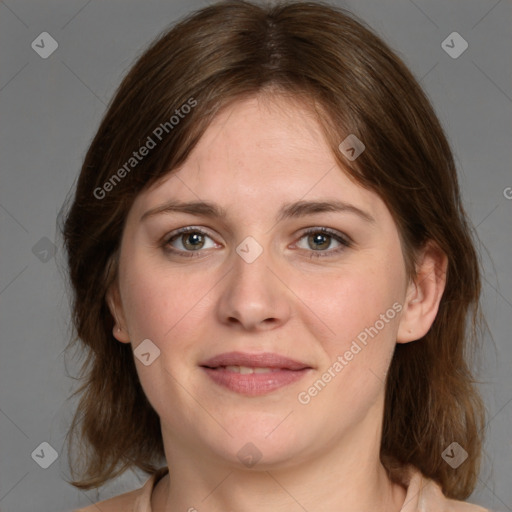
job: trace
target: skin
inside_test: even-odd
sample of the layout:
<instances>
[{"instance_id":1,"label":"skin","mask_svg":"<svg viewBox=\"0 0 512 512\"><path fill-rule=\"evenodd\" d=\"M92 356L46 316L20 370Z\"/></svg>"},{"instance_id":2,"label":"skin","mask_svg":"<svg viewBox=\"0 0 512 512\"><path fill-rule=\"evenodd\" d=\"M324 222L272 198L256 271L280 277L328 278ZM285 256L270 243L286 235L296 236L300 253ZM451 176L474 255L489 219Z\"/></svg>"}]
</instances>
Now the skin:
<instances>
[{"instance_id":1,"label":"skin","mask_svg":"<svg viewBox=\"0 0 512 512\"><path fill-rule=\"evenodd\" d=\"M115 320L114 335L121 343L132 343L134 350L144 339L151 339L161 353L148 367L135 359L142 387L161 419L166 459L171 473L160 481L151 497L154 511L194 510L205 511L358 511L369 510L400 511L406 490L390 481L379 459L386 373L396 343L416 341L427 332L435 317L444 287L445 256L431 243L419 254L416 278L408 279L396 224L381 198L351 181L332 156L315 119L307 108L288 98L259 96L237 102L220 112L183 165L153 187L139 194L130 210L123 234L118 279L106 297ZM303 379L265 395L250 398L214 384L198 364L215 355L235 350L254 353L273 352L307 363L312 369ZM301 404L296 397L319 379L365 328L371 326L396 302L402 309L308 404ZM363 211L374 220L368 221L351 211L323 212L276 221L281 206L297 201L342 201ZM140 221L142 214L171 200L212 202L226 210L225 219L180 212L159 213ZM179 228L193 226L206 232L198 250L191 249L190 235L176 236L167 244L178 252L166 252L165 245ZM250 264L238 255L236 247L250 235L264 251ZM263 454L257 465L247 469L236 454L249 441ZM305 236L305 228L329 228L352 242L348 248L331 237Z\"/></svg>"}]
</instances>

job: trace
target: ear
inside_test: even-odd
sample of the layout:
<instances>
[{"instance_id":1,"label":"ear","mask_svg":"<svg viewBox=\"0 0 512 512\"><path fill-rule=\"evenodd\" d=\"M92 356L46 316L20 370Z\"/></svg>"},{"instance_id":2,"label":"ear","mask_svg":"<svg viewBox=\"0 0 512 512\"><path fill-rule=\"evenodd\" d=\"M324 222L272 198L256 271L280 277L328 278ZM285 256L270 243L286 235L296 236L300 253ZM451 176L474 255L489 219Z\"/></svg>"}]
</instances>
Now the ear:
<instances>
[{"instance_id":1,"label":"ear","mask_svg":"<svg viewBox=\"0 0 512 512\"><path fill-rule=\"evenodd\" d=\"M397 336L397 343L405 343L422 338L429 330L437 314L441 298L445 288L448 259L444 252L434 242L428 241L417 258L416 274L411 280L407 289L405 302L399 325Z\"/></svg>"},{"instance_id":2,"label":"ear","mask_svg":"<svg viewBox=\"0 0 512 512\"><path fill-rule=\"evenodd\" d=\"M126 325L126 323L118 285L117 281L115 281L109 287L106 294L106 300L112 315L115 320L115 324L113 328L113 336L119 341L125 343L129 343L130 339Z\"/></svg>"}]
</instances>

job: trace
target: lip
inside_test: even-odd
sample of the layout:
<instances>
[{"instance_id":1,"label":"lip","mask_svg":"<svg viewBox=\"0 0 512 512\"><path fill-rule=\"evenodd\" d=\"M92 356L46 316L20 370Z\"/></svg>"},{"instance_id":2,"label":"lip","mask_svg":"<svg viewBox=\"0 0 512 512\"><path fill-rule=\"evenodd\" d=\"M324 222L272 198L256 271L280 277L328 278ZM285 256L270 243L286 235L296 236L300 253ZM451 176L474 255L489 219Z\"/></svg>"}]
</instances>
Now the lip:
<instances>
[{"instance_id":1,"label":"lip","mask_svg":"<svg viewBox=\"0 0 512 512\"><path fill-rule=\"evenodd\" d=\"M269 368L291 370L300 370L311 367L306 364L275 353L257 353L253 354L235 351L217 355L201 363L200 366L214 368L222 366L244 366L258 368Z\"/></svg>"},{"instance_id":2,"label":"lip","mask_svg":"<svg viewBox=\"0 0 512 512\"><path fill-rule=\"evenodd\" d=\"M302 379L312 368L306 364L274 353L266 353L252 354L240 352L230 352L217 355L203 362L200 366L213 382L234 392L250 396L256 396L266 394ZM268 368L272 371L266 373L257 373L243 374L227 370L226 366L241 366L253 368Z\"/></svg>"}]
</instances>

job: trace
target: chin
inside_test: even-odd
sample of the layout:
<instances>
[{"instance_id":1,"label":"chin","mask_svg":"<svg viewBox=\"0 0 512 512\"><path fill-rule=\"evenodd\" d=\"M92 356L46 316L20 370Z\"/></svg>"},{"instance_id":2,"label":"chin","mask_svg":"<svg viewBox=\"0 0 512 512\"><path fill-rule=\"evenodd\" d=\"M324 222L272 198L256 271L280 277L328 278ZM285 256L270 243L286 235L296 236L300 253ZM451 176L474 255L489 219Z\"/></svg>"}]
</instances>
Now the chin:
<instances>
[{"instance_id":1,"label":"chin","mask_svg":"<svg viewBox=\"0 0 512 512\"><path fill-rule=\"evenodd\" d=\"M299 456L305 446L311 446L313 440L309 442L303 437L304 431L300 439L296 432L282 426L275 427L280 424L273 419L266 421L261 421L259 428L240 425L230 424L229 431L232 437L225 435L219 440L222 444L215 443L210 445L213 451L230 463L250 469L269 470L273 468L289 466Z\"/></svg>"}]
</instances>

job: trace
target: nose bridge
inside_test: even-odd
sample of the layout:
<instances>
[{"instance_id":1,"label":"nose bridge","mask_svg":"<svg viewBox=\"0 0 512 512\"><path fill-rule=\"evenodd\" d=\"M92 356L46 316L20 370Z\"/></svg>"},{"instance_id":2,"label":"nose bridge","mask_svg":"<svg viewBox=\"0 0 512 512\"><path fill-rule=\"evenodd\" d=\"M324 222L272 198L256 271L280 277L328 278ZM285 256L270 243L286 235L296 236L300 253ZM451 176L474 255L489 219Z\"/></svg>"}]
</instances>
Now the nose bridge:
<instances>
[{"instance_id":1,"label":"nose bridge","mask_svg":"<svg viewBox=\"0 0 512 512\"><path fill-rule=\"evenodd\" d=\"M235 280L243 291L252 290L256 294L264 292L270 283L268 278L271 273L269 269L270 259L269 251L255 246L249 242L243 242L236 249L237 254L234 258L234 268Z\"/></svg>"},{"instance_id":2,"label":"nose bridge","mask_svg":"<svg viewBox=\"0 0 512 512\"><path fill-rule=\"evenodd\" d=\"M231 324L235 323L249 329L260 328L264 326L280 324L285 321L289 315L290 304L282 285L270 269L272 264L270 251L261 245L252 237L247 237L236 248L236 253L233 258L233 272L230 272L219 302L218 313L222 322Z\"/></svg>"}]
</instances>

